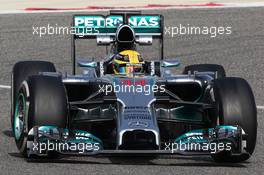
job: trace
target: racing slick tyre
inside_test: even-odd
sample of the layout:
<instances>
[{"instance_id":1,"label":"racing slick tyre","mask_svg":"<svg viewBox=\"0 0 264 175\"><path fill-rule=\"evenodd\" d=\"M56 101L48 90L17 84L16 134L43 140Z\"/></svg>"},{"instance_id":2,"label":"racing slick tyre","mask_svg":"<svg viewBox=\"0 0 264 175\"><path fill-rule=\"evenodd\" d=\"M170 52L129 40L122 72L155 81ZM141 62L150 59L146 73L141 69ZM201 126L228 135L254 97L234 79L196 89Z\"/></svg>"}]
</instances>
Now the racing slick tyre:
<instances>
[{"instance_id":1,"label":"racing slick tyre","mask_svg":"<svg viewBox=\"0 0 264 175\"><path fill-rule=\"evenodd\" d=\"M15 105L15 101L18 94L18 92L22 82L29 76L34 75L38 75L40 71L41 72L56 72L56 70L54 64L50 62L44 61L22 61L15 64L12 71L12 78L11 83L12 81L11 100L11 127L14 134L13 122L13 118Z\"/></svg>"},{"instance_id":2,"label":"racing slick tyre","mask_svg":"<svg viewBox=\"0 0 264 175\"><path fill-rule=\"evenodd\" d=\"M61 78L57 77L49 76L38 75L29 76L28 79L22 83L20 90L19 88L17 99L15 105L15 109L13 122L14 130L14 135L16 144L21 153L27 158L27 142L28 132L35 126L47 125L52 126L57 126L61 128L67 128L67 123L68 109L67 98L65 88L62 82Z\"/></svg>"},{"instance_id":3,"label":"racing slick tyre","mask_svg":"<svg viewBox=\"0 0 264 175\"><path fill-rule=\"evenodd\" d=\"M202 72L217 72L217 78L221 78L226 77L226 73L224 68L223 67L223 66L216 64L193 64L195 65L190 65L185 67L183 73L184 74L188 74L189 71L192 74L194 74L195 71Z\"/></svg>"},{"instance_id":4,"label":"racing slick tyre","mask_svg":"<svg viewBox=\"0 0 264 175\"><path fill-rule=\"evenodd\" d=\"M219 125L239 125L244 131L247 134L246 139L246 153L239 155L234 155L232 156L230 151L226 151L220 152L212 156L215 161L220 162L240 162L249 159L255 148L257 132L257 111L253 93L250 86L247 81L241 78L231 77L226 78L218 79L214 81L214 87L213 87L215 99L218 106L218 113Z\"/></svg>"}]
</instances>

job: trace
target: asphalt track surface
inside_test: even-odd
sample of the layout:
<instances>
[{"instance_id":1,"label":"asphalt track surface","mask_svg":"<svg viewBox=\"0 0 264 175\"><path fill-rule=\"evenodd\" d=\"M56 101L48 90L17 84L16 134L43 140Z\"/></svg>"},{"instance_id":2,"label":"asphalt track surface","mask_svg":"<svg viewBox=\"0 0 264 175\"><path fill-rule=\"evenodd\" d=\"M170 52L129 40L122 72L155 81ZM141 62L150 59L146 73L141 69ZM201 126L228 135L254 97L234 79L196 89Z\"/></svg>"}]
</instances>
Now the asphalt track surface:
<instances>
[{"instance_id":1,"label":"asphalt track surface","mask_svg":"<svg viewBox=\"0 0 264 175\"><path fill-rule=\"evenodd\" d=\"M178 57L182 63L182 67L179 71L186 65L196 63L213 63L222 64L225 68L229 76L237 76L245 78L252 86L255 96L257 105L264 105L264 99L263 95L264 83L263 79L264 73L264 8L229 8L227 9L198 9L174 10L160 11L164 14L166 21L166 26L176 26L180 24L186 25L213 26L232 26L232 35L225 35L213 38L207 35L189 35L179 36L172 38L167 35L165 39L165 57ZM58 174L136 174L197 174L263 174L264 170L263 166L264 160L264 111L258 108L258 134L257 145L254 154L250 160L244 163L236 164L218 164L213 162L210 157L161 157L152 160L141 158L107 158L103 157L97 158L70 158L62 160L56 160L28 161L20 156L11 135L9 118L10 114L10 90L0 88L0 122L0 174ZM10 85L10 72L12 67L15 62L23 60L48 60L54 62L59 71L70 71L71 64L70 51L71 44L69 35L60 35L39 37L32 34L32 26L44 26L48 24L69 26L71 21L71 13L51 13L47 14L36 14L0 15L0 85ZM88 47L89 44L80 44L79 55L86 55L90 52L92 56L100 55L98 49L94 46ZM146 49L144 54L152 56L153 52L149 49ZM152 14L156 11L150 11Z\"/></svg>"}]
</instances>

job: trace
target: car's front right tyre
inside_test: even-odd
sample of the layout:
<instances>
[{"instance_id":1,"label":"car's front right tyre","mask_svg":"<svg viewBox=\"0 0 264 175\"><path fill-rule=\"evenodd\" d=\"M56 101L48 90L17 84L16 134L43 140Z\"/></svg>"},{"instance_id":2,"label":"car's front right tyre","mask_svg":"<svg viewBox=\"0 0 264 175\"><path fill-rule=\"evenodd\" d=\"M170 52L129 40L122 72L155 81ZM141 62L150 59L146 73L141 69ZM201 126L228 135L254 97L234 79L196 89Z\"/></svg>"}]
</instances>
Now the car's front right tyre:
<instances>
[{"instance_id":1,"label":"car's front right tyre","mask_svg":"<svg viewBox=\"0 0 264 175\"><path fill-rule=\"evenodd\" d=\"M233 77L225 77L227 78L216 79L213 86L214 96L216 103L218 107L218 121L217 125L231 125L235 126L237 125L241 127L244 131L246 135L246 150L245 148L246 153L239 155L232 155L230 151L224 151L219 153L212 156L215 161L220 162L241 162L246 160L250 158L250 157L254 151L256 143L257 131L257 113L255 101L253 93L250 86L247 81L241 78Z\"/></svg>"}]
</instances>

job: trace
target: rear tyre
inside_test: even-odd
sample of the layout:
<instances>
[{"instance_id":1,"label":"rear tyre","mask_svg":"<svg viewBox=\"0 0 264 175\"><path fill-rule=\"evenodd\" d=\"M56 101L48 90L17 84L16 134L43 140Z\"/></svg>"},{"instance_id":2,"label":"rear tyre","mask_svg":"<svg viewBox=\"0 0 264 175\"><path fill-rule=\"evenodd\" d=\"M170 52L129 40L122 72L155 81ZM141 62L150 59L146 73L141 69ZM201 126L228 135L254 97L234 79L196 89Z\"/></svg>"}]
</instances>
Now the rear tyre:
<instances>
[{"instance_id":1,"label":"rear tyre","mask_svg":"<svg viewBox=\"0 0 264 175\"><path fill-rule=\"evenodd\" d=\"M35 126L47 125L52 126L57 126L63 128L67 128L67 118L68 114L67 99L65 89L63 84L60 78L56 77L37 75L28 78L28 80L23 82L21 87L18 93L19 94L15 104L15 110L13 123L15 139L16 144L21 153L27 158L27 148L26 144L27 140L27 133Z\"/></svg>"},{"instance_id":2,"label":"rear tyre","mask_svg":"<svg viewBox=\"0 0 264 175\"><path fill-rule=\"evenodd\" d=\"M56 70L54 64L50 62L44 61L22 61L15 64L12 71L12 78L11 83L12 81L11 100L11 125L12 131L14 131L13 124L14 113L15 107L15 101L18 96L18 93L22 82L28 78L26 77L28 77L32 75L38 75L40 71L41 72L56 72Z\"/></svg>"},{"instance_id":3,"label":"rear tyre","mask_svg":"<svg viewBox=\"0 0 264 175\"><path fill-rule=\"evenodd\" d=\"M250 154L244 154L237 156L233 156L228 152L221 152L218 154L212 156L215 161L220 162L240 162L249 159L255 148L257 132L257 113L256 106L253 93L250 86L247 81L241 78L231 77L227 77L229 78L224 78L215 80L213 89L216 101L218 104L219 123L217 124L224 125L240 125L247 135L246 142L247 142L246 147L246 152Z\"/></svg>"},{"instance_id":4,"label":"rear tyre","mask_svg":"<svg viewBox=\"0 0 264 175\"><path fill-rule=\"evenodd\" d=\"M226 73L224 68L223 67L223 66L216 64L197 64L193 65L190 65L185 67L183 73L184 74L188 74L189 71L192 74L194 74L195 71L202 72L217 72L217 78L221 78L226 77Z\"/></svg>"}]
</instances>

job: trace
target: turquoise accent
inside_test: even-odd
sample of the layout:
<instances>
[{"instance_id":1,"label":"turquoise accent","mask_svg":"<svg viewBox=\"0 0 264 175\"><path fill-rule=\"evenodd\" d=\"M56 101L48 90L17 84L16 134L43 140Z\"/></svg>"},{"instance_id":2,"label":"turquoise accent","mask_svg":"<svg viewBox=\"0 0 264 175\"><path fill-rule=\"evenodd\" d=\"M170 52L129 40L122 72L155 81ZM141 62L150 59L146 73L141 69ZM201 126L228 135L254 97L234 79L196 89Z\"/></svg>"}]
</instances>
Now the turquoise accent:
<instances>
[{"instance_id":1,"label":"turquoise accent","mask_svg":"<svg viewBox=\"0 0 264 175\"><path fill-rule=\"evenodd\" d=\"M92 61L90 62L78 62L78 66L81 67L85 67L96 68L98 64L96 63L98 62Z\"/></svg>"},{"instance_id":2,"label":"turquoise accent","mask_svg":"<svg viewBox=\"0 0 264 175\"><path fill-rule=\"evenodd\" d=\"M115 15L108 16L106 17L99 15L91 15L87 16L81 15L77 15L79 16L74 16L74 24L73 26L76 30L76 35L81 35L79 36L88 35L98 35L100 34L115 35L116 31L119 26L123 24L123 16ZM128 25L132 27L134 30L136 34L148 34L148 33L156 35L160 35L161 31L160 16L156 15L147 15L143 16L130 16L128 20Z\"/></svg>"},{"instance_id":3,"label":"turquoise accent","mask_svg":"<svg viewBox=\"0 0 264 175\"><path fill-rule=\"evenodd\" d=\"M200 122L198 121L202 122L203 118L203 115L200 113L195 112L195 110L190 110L190 108L186 108L185 106L181 106L176 108L172 110L171 109L170 115L174 117L173 118L178 120L185 121L195 121Z\"/></svg>"},{"instance_id":4,"label":"turquoise accent","mask_svg":"<svg viewBox=\"0 0 264 175\"><path fill-rule=\"evenodd\" d=\"M102 15L94 16L87 16L81 15L79 16L74 16L74 27L80 28L85 27L89 28L108 29L112 28L116 29L118 26L119 25L123 23L123 17L118 15L107 16L105 19Z\"/></svg>"},{"instance_id":5,"label":"turquoise accent","mask_svg":"<svg viewBox=\"0 0 264 175\"><path fill-rule=\"evenodd\" d=\"M133 16L129 17L128 21L129 25L133 28L148 28L152 29L156 28L160 28L160 22L159 24L160 18L159 16L151 16L147 15L149 16Z\"/></svg>"},{"instance_id":6,"label":"turquoise accent","mask_svg":"<svg viewBox=\"0 0 264 175\"><path fill-rule=\"evenodd\" d=\"M209 141L208 137L214 135L214 132L221 129L225 129L229 131L227 132L233 132L238 130L238 127L234 126L226 125L219 125L214 128L210 128L194 130L188 132L180 136L174 140L174 143L179 143L181 142L182 144L187 143L209 143Z\"/></svg>"},{"instance_id":7,"label":"turquoise accent","mask_svg":"<svg viewBox=\"0 0 264 175\"><path fill-rule=\"evenodd\" d=\"M161 66L162 67L168 68L171 67L176 67L180 66L180 62L176 61L162 61Z\"/></svg>"},{"instance_id":8,"label":"turquoise accent","mask_svg":"<svg viewBox=\"0 0 264 175\"><path fill-rule=\"evenodd\" d=\"M182 135L175 139L174 143L179 143L181 140L181 143L189 143L187 142L191 143L194 141L190 140L186 140L190 135L195 136L203 136L203 134L207 131L211 129L214 129L212 128L208 128L210 129L205 129L193 130L186 133ZM200 142L207 142L207 140L206 139L202 139L200 140L196 140L197 143L197 141Z\"/></svg>"},{"instance_id":9,"label":"turquoise accent","mask_svg":"<svg viewBox=\"0 0 264 175\"><path fill-rule=\"evenodd\" d=\"M100 149L104 148L103 147L103 143L102 140L97 137L86 131L80 130L72 130L72 134L73 132L75 134L75 138L70 140L67 140L68 143L90 143L95 144L93 143L98 143ZM52 129L54 134L54 131L58 131L59 128L55 126L50 126L46 125L44 126L40 126L38 129L40 133L49 133L51 129ZM51 139L45 136L42 136L39 138L40 142L44 142ZM63 129L63 133L66 135L69 134L69 129L65 129L67 128Z\"/></svg>"},{"instance_id":10,"label":"turquoise accent","mask_svg":"<svg viewBox=\"0 0 264 175\"><path fill-rule=\"evenodd\" d=\"M14 131L15 139L18 140L20 139L22 132L24 128L24 121L21 121L19 118L19 101L21 97L23 107L23 111L24 115L23 117L25 117L27 111L26 108L26 101L24 95L25 94L20 93L18 96L17 100L16 101L15 111L13 124L14 126Z\"/></svg>"},{"instance_id":11,"label":"turquoise accent","mask_svg":"<svg viewBox=\"0 0 264 175\"><path fill-rule=\"evenodd\" d=\"M102 142L100 138L99 140L99 138L95 136L90 133L86 132L88 131L77 130L73 130L74 133L80 135L77 137L81 137L83 134L84 136L89 138L89 141L91 141L95 143L100 143L102 146ZM77 141L82 141L87 139L83 139L79 138L79 139L74 140Z\"/></svg>"}]
</instances>

